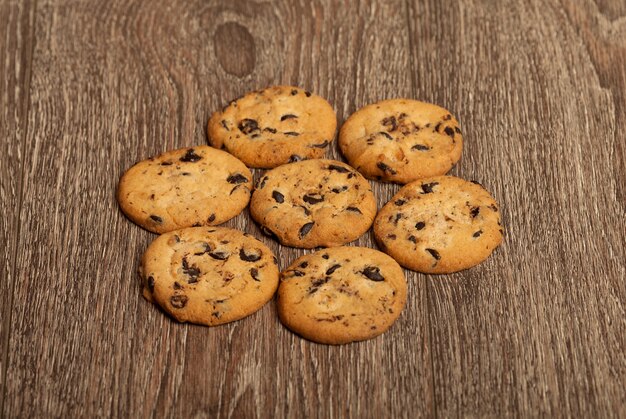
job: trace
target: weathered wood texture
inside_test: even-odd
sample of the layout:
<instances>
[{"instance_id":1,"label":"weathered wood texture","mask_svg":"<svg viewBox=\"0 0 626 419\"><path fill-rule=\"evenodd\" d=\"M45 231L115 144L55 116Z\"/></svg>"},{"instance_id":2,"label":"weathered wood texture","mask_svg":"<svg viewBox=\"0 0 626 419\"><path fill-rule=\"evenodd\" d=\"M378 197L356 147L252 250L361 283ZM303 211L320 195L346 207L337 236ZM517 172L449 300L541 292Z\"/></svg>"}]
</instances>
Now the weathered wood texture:
<instances>
[{"instance_id":1,"label":"weathered wood texture","mask_svg":"<svg viewBox=\"0 0 626 419\"><path fill-rule=\"evenodd\" d=\"M7 368L7 354L11 325L10 320L13 294L16 245L19 234L19 212L22 182L22 167L25 139L33 38L32 33L33 29L34 5L31 1L0 1L0 171L0 332L0 412L3 412L3 395L5 391L5 375Z\"/></svg>"},{"instance_id":2,"label":"weathered wood texture","mask_svg":"<svg viewBox=\"0 0 626 419\"><path fill-rule=\"evenodd\" d=\"M41 0L36 3L0 1L0 21L9 23L0 36L0 152L1 192L0 251L4 266L0 285L3 394L2 416L245 417L626 416L626 251L626 135L623 122L626 117L626 9L619 0L443 1L297 1L291 2L114 0L105 2ZM154 236L129 222L119 211L113 195L120 174L134 162L167 149L206 143L206 122L211 112L247 91L278 83L297 84L330 99L341 121L360 106L380 99L403 96L435 102L451 109L461 121L466 141L463 159L452 173L484 183L501 203L507 232L504 244L484 265L450 276L429 276L408 272L410 299L398 323L380 339L339 347L317 345L296 337L279 324L273 302L246 320L215 328L176 324L141 298L136 273L140 256ZM277 252L282 268L304 251L282 247L262 236L246 211L227 224L259 236ZM399 187L374 183L381 206ZM355 244L373 246L371 233ZM329 156L341 157L334 146Z\"/></svg>"}]
</instances>

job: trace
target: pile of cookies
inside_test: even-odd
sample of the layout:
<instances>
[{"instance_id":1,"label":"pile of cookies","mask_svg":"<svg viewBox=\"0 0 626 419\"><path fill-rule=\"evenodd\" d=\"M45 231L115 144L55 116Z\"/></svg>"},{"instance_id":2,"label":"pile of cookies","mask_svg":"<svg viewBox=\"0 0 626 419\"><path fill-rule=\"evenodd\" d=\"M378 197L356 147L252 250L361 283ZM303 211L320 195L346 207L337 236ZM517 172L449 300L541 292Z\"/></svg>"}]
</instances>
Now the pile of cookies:
<instances>
[{"instance_id":1,"label":"pile of cookies","mask_svg":"<svg viewBox=\"0 0 626 419\"><path fill-rule=\"evenodd\" d=\"M123 174L116 194L121 208L130 220L152 232L161 234L146 250L139 270L145 297L179 321L213 326L237 320L256 312L278 292L278 314L283 324L303 337L321 343L337 344L373 338L387 330L399 316L406 302L407 283L400 265L423 273L449 273L469 268L485 260L503 239L497 203L480 184L445 175L460 158L463 140L457 121L445 108L409 99L386 100L362 108L349 117L340 129L338 143L349 164L321 158L333 143L337 126L336 116L329 102L314 94L292 86L274 86L239 98L211 116L208 125L209 145L203 145L167 152L136 164ZM263 232L286 246L319 250L301 257L280 273L276 257L266 245L250 235L234 229L216 226L238 215L250 203L250 213ZM369 180L406 184L379 212ZM382 252L368 248L344 246L372 228ZM271 169L262 174L254 187L250 168Z\"/></svg>"}]
</instances>

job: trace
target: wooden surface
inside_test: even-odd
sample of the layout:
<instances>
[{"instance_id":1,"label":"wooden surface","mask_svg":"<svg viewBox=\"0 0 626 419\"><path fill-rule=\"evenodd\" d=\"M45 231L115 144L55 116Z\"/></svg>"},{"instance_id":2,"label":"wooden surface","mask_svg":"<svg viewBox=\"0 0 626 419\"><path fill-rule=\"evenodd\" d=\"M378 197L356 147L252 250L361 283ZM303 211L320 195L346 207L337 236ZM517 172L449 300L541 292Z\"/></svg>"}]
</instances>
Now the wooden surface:
<instances>
[{"instance_id":1,"label":"wooden surface","mask_svg":"<svg viewBox=\"0 0 626 419\"><path fill-rule=\"evenodd\" d=\"M626 417L626 3L620 0L307 1L267 2L185 0L155 1L0 0L0 211L0 315L0 416L47 417L492 417L517 416ZM120 212L113 196L119 175L136 161L168 149L206 143L205 123L212 112L245 92L278 83L297 84L330 99L341 121L358 108L375 100L403 96L434 102L450 109L460 119L466 143L463 158L451 173L483 182L501 203L506 234L503 245L485 264L455 275L429 276L408 272L410 299L399 321L387 334L370 341L338 347L321 346L298 338L279 324L273 302L245 320L213 329L175 323L141 297L136 271L141 253L155 236L130 223ZM278 254L282 268L301 253L263 238ZM261 236L246 212L227 224ZM381 206L399 187L375 183L374 189ZM369 232L355 244L373 245Z\"/></svg>"}]
</instances>

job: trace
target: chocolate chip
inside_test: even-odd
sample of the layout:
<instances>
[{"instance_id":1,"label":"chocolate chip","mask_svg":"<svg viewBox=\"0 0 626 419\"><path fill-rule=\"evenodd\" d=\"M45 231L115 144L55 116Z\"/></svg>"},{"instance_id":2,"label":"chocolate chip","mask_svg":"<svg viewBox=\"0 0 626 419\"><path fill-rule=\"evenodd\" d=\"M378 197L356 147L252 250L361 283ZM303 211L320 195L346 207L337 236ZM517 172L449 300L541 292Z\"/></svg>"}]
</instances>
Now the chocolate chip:
<instances>
[{"instance_id":1,"label":"chocolate chip","mask_svg":"<svg viewBox=\"0 0 626 419\"><path fill-rule=\"evenodd\" d=\"M244 176L241 174L237 173L237 174L230 175L227 179L227 182L233 184L237 184L244 183L248 182L248 179Z\"/></svg>"},{"instance_id":2,"label":"chocolate chip","mask_svg":"<svg viewBox=\"0 0 626 419\"><path fill-rule=\"evenodd\" d=\"M329 255L327 254L323 254L322 257L324 259L329 259Z\"/></svg>"},{"instance_id":3,"label":"chocolate chip","mask_svg":"<svg viewBox=\"0 0 626 419\"><path fill-rule=\"evenodd\" d=\"M472 218L474 218L479 214L480 208L478 207L472 207L470 211L470 214Z\"/></svg>"},{"instance_id":4,"label":"chocolate chip","mask_svg":"<svg viewBox=\"0 0 626 419\"><path fill-rule=\"evenodd\" d=\"M311 92L307 91L305 91L305 93L306 97L310 97L311 96Z\"/></svg>"},{"instance_id":5,"label":"chocolate chip","mask_svg":"<svg viewBox=\"0 0 626 419\"><path fill-rule=\"evenodd\" d=\"M372 266L365 268L361 273L369 279L377 282L384 281L384 277L380 274L380 268L378 267L370 267Z\"/></svg>"},{"instance_id":6,"label":"chocolate chip","mask_svg":"<svg viewBox=\"0 0 626 419\"><path fill-rule=\"evenodd\" d=\"M174 164L170 161L165 161L167 162L163 162L162 161L161 166L168 166Z\"/></svg>"},{"instance_id":7,"label":"chocolate chip","mask_svg":"<svg viewBox=\"0 0 626 419\"><path fill-rule=\"evenodd\" d=\"M306 268L308 266L308 262L304 261L306 262L303 262L298 266L302 268Z\"/></svg>"},{"instance_id":8,"label":"chocolate chip","mask_svg":"<svg viewBox=\"0 0 626 419\"><path fill-rule=\"evenodd\" d=\"M281 115L280 121L284 121L290 119L297 118L297 116L293 114L286 114L282 116Z\"/></svg>"},{"instance_id":9,"label":"chocolate chip","mask_svg":"<svg viewBox=\"0 0 626 419\"><path fill-rule=\"evenodd\" d=\"M291 90L291 95L295 95L299 92L295 89Z\"/></svg>"},{"instance_id":10,"label":"chocolate chip","mask_svg":"<svg viewBox=\"0 0 626 419\"><path fill-rule=\"evenodd\" d=\"M170 304L175 308L176 308L180 309L185 307L188 301L188 297L184 295L175 295L170 298Z\"/></svg>"},{"instance_id":11,"label":"chocolate chip","mask_svg":"<svg viewBox=\"0 0 626 419\"><path fill-rule=\"evenodd\" d=\"M246 118L239 122L238 127L241 132L247 135L259 130L258 122L255 120Z\"/></svg>"},{"instance_id":12,"label":"chocolate chip","mask_svg":"<svg viewBox=\"0 0 626 419\"><path fill-rule=\"evenodd\" d=\"M147 279L147 284L148 288L151 293L154 292L155 281L153 276L149 276Z\"/></svg>"},{"instance_id":13,"label":"chocolate chip","mask_svg":"<svg viewBox=\"0 0 626 419\"><path fill-rule=\"evenodd\" d=\"M491 209L495 212L499 211L498 210L497 206L494 204L492 204L488 207Z\"/></svg>"},{"instance_id":14,"label":"chocolate chip","mask_svg":"<svg viewBox=\"0 0 626 419\"><path fill-rule=\"evenodd\" d=\"M377 166L381 171L386 172L387 172L393 175L397 174L397 172L389 166L386 164L382 162L378 162L377 165Z\"/></svg>"},{"instance_id":15,"label":"chocolate chip","mask_svg":"<svg viewBox=\"0 0 626 419\"><path fill-rule=\"evenodd\" d=\"M267 131L273 134L274 134L278 131L275 128L267 127L263 129L265 130L263 131Z\"/></svg>"},{"instance_id":16,"label":"chocolate chip","mask_svg":"<svg viewBox=\"0 0 626 419\"><path fill-rule=\"evenodd\" d=\"M474 234L473 232L473 237L476 238L480 236L483 232L482 230L480 230L476 231Z\"/></svg>"},{"instance_id":17,"label":"chocolate chip","mask_svg":"<svg viewBox=\"0 0 626 419\"><path fill-rule=\"evenodd\" d=\"M192 174L189 172L182 172L181 175L184 176L189 176Z\"/></svg>"},{"instance_id":18,"label":"chocolate chip","mask_svg":"<svg viewBox=\"0 0 626 419\"><path fill-rule=\"evenodd\" d=\"M250 270L250 274L254 281L260 282L260 280L258 278L258 269L256 268L251 268Z\"/></svg>"},{"instance_id":19,"label":"chocolate chip","mask_svg":"<svg viewBox=\"0 0 626 419\"><path fill-rule=\"evenodd\" d=\"M435 126L434 130L435 132L439 132L439 129L441 125L441 123L439 123Z\"/></svg>"},{"instance_id":20,"label":"chocolate chip","mask_svg":"<svg viewBox=\"0 0 626 419\"><path fill-rule=\"evenodd\" d=\"M202 224L199 222L195 222L197 223L192 224L192 227L200 227Z\"/></svg>"},{"instance_id":21,"label":"chocolate chip","mask_svg":"<svg viewBox=\"0 0 626 419\"><path fill-rule=\"evenodd\" d=\"M360 209L356 207L351 206L346 208L347 211L355 212L361 214L362 214L362 213Z\"/></svg>"},{"instance_id":22,"label":"chocolate chip","mask_svg":"<svg viewBox=\"0 0 626 419\"><path fill-rule=\"evenodd\" d=\"M185 256L182 260L182 272L188 276L189 278L187 282L190 284L193 283L198 282L198 277L200 276L201 272L198 267L194 266L196 265L189 266L189 265L187 260Z\"/></svg>"},{"instance_id":23,"label":"chocolate chip","mask_svg":"<svg viewBox=\"0 0 626 419\"><path fill-rule=\"evenodd\" d=\"M386 127L389 132L395 131L397 128L397 121L395 117L396 116L385 117L381 122L381 124Z\"/></svg>"},{"instance_id":24,"label":"chocolate chip","mask_svg":"<svg viewBox=\"0 0 626 419\"><path fill-rule=\"evenodd\" d=\"M421 188L424 194L431 193L433 192L433 187L439 184L438 182L433 182L431 183L423 184L422 183Z\"/></svg>"},{"instance_id":25,"label":"chocolate chip","mask_svg":"<svg viewBox=\"0 0 626 419\"><path fill-rule=\"evenodd\" d=\"M292 271L294 276L301 277L305 275L305 273L301 271L297 270L294 270Z\"/></svg>"},{"instance_id":26,"label":"chocolate chip","mask_svg":"<svg viewBox=\"0 0 626 419\"><path fill-rule=\"evenodd\" d=\"M382 135L388 139L389 140L393 140L393 137L387 133L382 131L378 133L378 134Z\"/></svg>"},{"instance_id":27,"label":"chocolate chip","mask_svg":"<svg viewBox=\"0 0 626 419\"><path fill-rule=\"evenodd\" d=\"M322 143L310 145L311 148L324 148L328 146L330 141L326 140L322 142Z\"/></svg>"},{"instance_id":28,"label":"chocolate chip","mask_svg":"<svg viewBox=\"0 0 626 419\"><path fill-rule=\"evenodd\" d=\"M249 262L254 262L260 260L262 256L262 252L260 251L255 250L251 251L247 251L242 248L239 253L241 260Z\"/></svg>"},{"instance_id":29,"label":"chocolate chip","mask_svg":"<svg viewBox=\"0 0 626 419\"><path fill-rule=\"evenodd\" d=\"M302 159L302 157L294 154L290 156L289 162L294 162L301 161Z\"/></svg>"},{"instance_id":30,"label":"chocolate chip","mask_svg":"<svg viewBox=\"0 0 626 419\"><path fill-rule=\"evenodd\" d=\"M195 155L194 149L188 149L185 155L179 159L180 161L185 162L196 162L202 159L202 157L196 154Z\"/></svg>"},{"instance_id":31,"label":"chocolate chip","mask_svg":"<svg viewBox=\"0 0 626 419\"><path fill-rule=\"evenodd\" d=\"M431 254L433 258L437 259L435 260L440 260L441 258L441 257L438 251L430 248L426 248L425 250Z\"/></svg>"},{"instance_id":32,"label":"chocolate chip","mask_svg":"<svg viewBox=\"0 0 626 419\"><path fill-rule=\"evenodd\" d=\"M303 197L303 201L310 204L316 204L324 201L324 197L323 196L317 197L316 196L307 194Z\"/></svg>"},{"instance_id":33,"label":"chocolate chip","mask_svg":"<svg viewBox=\"0 0 626 419\"><path fill-rule=\"evenodd\" d=\"M425 151L430 150L430 147L425 145L420 144L416 144L410 149L414 150Z\"/></svg>"},{"instance_id":34,"label":"chocolate chip","mask_svg":"<svg viewBox=\"0 0 626 419\"><path fill-rule=\"evenodd\" d=\"M421 230L425 227L425 223L421 221L416 223L415 227L417 230Z\"/></svg>"},{"instance_id":35,"label":"chocolate chip","mask_svg":"<svg viewBox=\"0 0 626 419\"><path fill-rule=\"evenodd\" d=\"M449 114L448 114L444 116L443 119L445 121L447 121L451 119L453 117Z\"/></svg>"},{"instance_id":36,"label":"chocolate chip","mask_svg":"<svg viewBox=\"0 0 626 419\"><path fill-rule=\"evenodd\" d=\"M300 228L299 233L299 237L302 238L308 234L314 226L315 222L310 222L305 224Z\"/></svg>"},{"instance_id":37,"label":"chocolate chip","mask_svg":"<svg viewBox=\"0 0 626 419\"><path fill-rule=\"evenodd\" d=\"M417 238L415 236L411 235L408 238L408 240L414 243L417 243Z\"/></svg>"},{"instance_id":38,"label":"chocolate chip","mask_svg":"<svg viewBox=\"0 0 626 419\"><path fill-rule=\"evenodd\" d=\"M461 131L459 127L456 127L454 128L456 133L461 134Z\"/></svg>"},{"instance_id":39,"label":"chocolate chip","mask_svg":"<svg viewBox=\"0 0 626 419\"><path fill-rule=\"evenodd\" d=\"M345 191L348 190L348 186L343 186L340 188L333 188L331 191L334 193L340 193Z\"/></svg>"},{"instance_id":40,"label":"chocolate chip","mask_svg":"<svg viewBox=\"0 0 626 419\"><path fill-rule=\"evenodd\" d=\"M225 120L223 120L222 119L221 124L227 131L228 129L228 128L227 124Z\"/></svg>"},{"instance_id":41,"label":"chocolate chip","mask_svg":"<svg viewBox=\"0 0 626 419\"><path fill-rule=\"evenodd\" d=\"M182 287L179 282L174 282L173 285L173 289L178 290L178 289L182 289Z\"/></svg>"},{"instance_id":42,"label":"chocolate chip","mask_svg":"<svg viewBox=\"0 0 626 419\"><path fill-rule=\"evenodd\" d=\"M154 221L158 223L162 223L163 222L162 218L156 215L150 215L150 218Z\"/></svg>"},{"instance_id":43,"label":"chocolate chip","mask_svg":"<svg viewBox=\"0 0 626 419\"><path fill-rule=\"evenodd\" d=\"M308 294L310 295L316 292L319 288L330 280L330 277L324 277L326 278L318 279L314 280L308 290Z\"/></svg>"},{"instance_id":44,"label":"chocolate chip","mask_svg":"<svg viewBox=\"0 0 626 419\"><path fill-rule=\"evenodd\" d=\"M397 225L398 221L403 218L403 214L401 213L397 213L394 218L393 224Z\"/></svg>"},{"instance_id":45,"label":"chocolate chip","mask_svg":"<svg viewBox=\"0 0 626 419\"><path fill-rule=\"evenodd\" d=\"M229 254L227 252L223 252L215 251L214 252L210 252L207 254L213 258L219 260L226 260L229 258Z\"/></svg>"},{"instance_id":46,"label":"chocolate chip","mask_svg":"<svg viewBox=\"0 0 626 419\"><path fill-rule=\"evenodd\" d=\"M335 264L326 271L326 275L332 275L337 269L341 267L341 265L339 264Z\"/></svg>"},{"instance_id":47,"label":"chocolate chip","mask_svg":"<svg viewBox=\"0 0 626 419\"><path fill-rule=\"evenodd\" d=\"M401 206L405 204L407 202L403 199L399 199L394 202L394 204L397 206Z\"/></svg>"},{"instance_id":48,"label":"chocolate chip","mask_svg":"<svg viewBox=\"0 0 626 419\"><path fill-rule=\"evenodd\" d=\"M350 172L350 170L344 167L332 164L328 166L328 170L335 171L342 173L346 173Z\"/></svg>"},{"instance_id":49,"label":"chocolate chip","mask_svg":"<svg viewBox=\"0 0 626 419\"><path fill-rule=\"evenodd\" d=\"M301 134L297 132L284 132L284 135L291 136L298 136Z\"/></svg>"},{"instance_id":50,"label":"chocolate chip","mask_svg":"<svg viewBox=\"0 0 626 419\"><path fill-rule=\"evenodd\" d=\"M276 190L272 192L272 196L275 201L279 203L283 203L284 201L284 195Z\"/></svg>"},{"instance_id":51,"label":"chocolate chip","mask_svg":"<svg viewBox=\"0 0 626 419\"><path fill-rule=\"evenodd\" d=\"M454 132L453 128L447 126L444 130L444 131L448 136L453 137L454 137L455 132Z\"/></svg>"},{"instance_id":52,"label":"chocolate chip","mask_svg":"<svg viewBox=\"0 0 626 419\"><path fill-rule=\"evenodd\" d=\"M209 252L211 249L210 245L207 243L203 243L203 250L199 252L194 253L194 255L199 256Z\"/></svg>"},{"instance_id":53,"label":"chocolate chip","mask_svg":"<svg viewBox=\"0 0 626 419\"><path fill-rule=\"evenodd\" d=\"M208 218L208 222L210 223L214 221L215 221L216 217L216 215L215 214L211 214Z\"/></svg>"}]
</instances>

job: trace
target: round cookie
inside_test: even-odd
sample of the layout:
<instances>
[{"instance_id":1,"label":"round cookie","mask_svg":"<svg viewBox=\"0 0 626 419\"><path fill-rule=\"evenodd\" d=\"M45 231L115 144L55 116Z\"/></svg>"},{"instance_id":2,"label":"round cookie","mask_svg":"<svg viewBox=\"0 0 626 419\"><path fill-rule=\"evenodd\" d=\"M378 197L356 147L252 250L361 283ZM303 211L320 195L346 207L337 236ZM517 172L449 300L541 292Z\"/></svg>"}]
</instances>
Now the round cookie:
<instances>
[{"instance_id":1,"label":"round cookie","mask_svg":"<svg viewBox=\"0 0 626 419\"><path fill-rule=\"evenodd\" d=\"M144 254L140 271L143 283L143 293L146 299L156 304L178 321L195 323L210 326L217 325L237 320L254 313L272 298L278 285L278 269L276 259L268 247L256 239L237 230L220 227L191 227L163 234L153 241Z\"/></svg>"},{"instance_id":2,"label":"round cookie","mask_svg":"<svg viewBox=\"0 0 626 419\"><path fill-rule=\"evenodd\" d=\"M295 333L315 342L331 344L340 344L369 339L384 333L398 318L406 302L407 285L402 269L392 258L376 250L360 247L338 247L320 251L300 257L281 273L281 280L278 293L278 311L281 322Z\"/></svg>"},{"instance_id":3,"label":"round cookie","mask_svg":"<svg viewBox=\"0 0 626 419\"><path fill-rule=\"evenodd\" d=\"M368 181L352 168L342 162L330 160L309 160L280 166L266 173L259 181L251 199L250 212L253 218L263 226L264 233L276 237L283 245L305 248L336 246L355 240L370 228L377 211L376 201Z\"/></svg>"},{"instance_id":4,"label":"round cookie","mask_svg":"<svg viewBox=\"0 0 626 419\"><path fill-rule=\"evenodd\" d=\"M375 238L383 250L390 255L404 267L424 273L451 273L472 267L485 260L502 241L503 232L497 204L491 195L478 182L470 182L453 176L441 176L419 180L406 185L380 210L374 223Z\"/></svg>"},{"instance_id":5,"label":"round cookie","mask_svg":"<svg viewBox=\"0 0 626 419\"><path fill-rule=\"evenodd\" d=\"M249 201L252 187L252 176L248 168L240 161L226 152L204 145L167 152L137 163L123 174L120 180L117 192L117 198L123 212L135 223L152 232L161 233L185 227L220 224L238 215L245 207Z\"/></svg>"},{"instance_id":6,"label":"round cookie","mask_svg":"<svg viewBox=\"0 0 626 419\"><path fill-rule=\"evenodd\" d=\"M460 158L462 150L462 137L458 122L446 109L428 103L406 99L393 99L379 102L363 107L348 118L340 130L339 145L348 162L368 178L389 182L406 183L420 178L446 174Z\"/></svg>"},{"instance_id":7,"label":"round cookie","mask_svg":"<svg viewBox=\"0 0 626 419\"><path fill-rule=\"evenodd\" d=\"M337 122L333 107L324 99L300 88L289 86L274 86L263 90L250 93L243 97L233 101L220 112L214 112L208 123L209 143L217 148L223 148L240 159L249 167L262 168L273 168L286 163L306 159L320 158L324 155L328 146L334 139Z\"/></svg>"}]
</instances>

